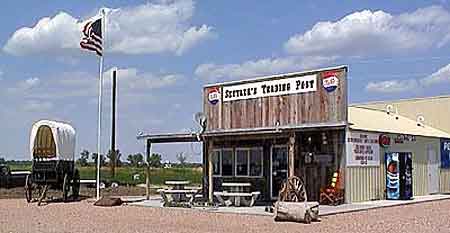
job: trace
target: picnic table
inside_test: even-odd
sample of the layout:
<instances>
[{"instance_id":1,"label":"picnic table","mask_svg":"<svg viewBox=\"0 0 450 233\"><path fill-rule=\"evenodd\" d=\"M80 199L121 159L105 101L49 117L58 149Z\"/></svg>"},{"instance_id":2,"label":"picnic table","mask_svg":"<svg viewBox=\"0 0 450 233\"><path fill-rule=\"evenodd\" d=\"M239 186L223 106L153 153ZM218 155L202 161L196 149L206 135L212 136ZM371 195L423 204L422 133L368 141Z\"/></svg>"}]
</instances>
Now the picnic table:
<instances>
[{"instance_id":1,"label":"picnic table","mask_svg":"<svg viewBox=\"0 0 450 233\"><path fill-rule=\"evenodd\" d=\"M186 185L190 184L190 182L188 181L165 181L166 186L167 185L172 187L171 188L165 189L160 189L158 190L163 198L164 206L178 206L183 205L188 206L192 206L195 196L199 193L199 189L186 189Z\"/></svg>"},{"instance_id":2,"label":"picnic table","mask_svg":"<svg viewBox=\"0 0 450 233\"><path fill-rule=\"evenodd\" d=\"M229 205L234 202L235 207L236 206L240 206L241 204L241 200L245 201L245 197L250 197L251 199L249 203L246 205L250 206L254 206L253 205L260 193L259 191L253 192L246 191L247 188L248 190L251 186L251 183L242 183L234 182L232 183L222 183L222 186L224 191L220 192L214 192L214 194L217 198L221 204L228 205ZM223 197L227 197L233 201L227 200L226 202L223 198Z\"/></svg>"}]
</instances>

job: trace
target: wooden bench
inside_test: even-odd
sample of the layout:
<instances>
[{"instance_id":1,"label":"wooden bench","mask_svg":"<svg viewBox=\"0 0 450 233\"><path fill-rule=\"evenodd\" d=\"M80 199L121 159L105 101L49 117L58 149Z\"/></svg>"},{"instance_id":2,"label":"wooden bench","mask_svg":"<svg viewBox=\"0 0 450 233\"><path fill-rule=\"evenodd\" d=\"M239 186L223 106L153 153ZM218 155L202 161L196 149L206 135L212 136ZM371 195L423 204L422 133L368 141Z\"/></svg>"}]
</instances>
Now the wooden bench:
<instances>
[{"instance_id":1,"label":"wooden bench","mask_svg":"<svg viewBox=\"0 0 450 233\"><path fill-rule=\"evenodd\" d=\"M161 194L161 196L163 199L163 206L168 206L177 207L182 206L191 207L197 194L201 191L200 190L188 189L179 190L169 189L160 189L156 190ZM183 198L180 196L186 196L190 198L186 201L182 200ZM174 199L173 195L178 195L178 197ZM172 196L171 197L170 199L168 195Z\"/></svg>"},{"instance_id":2,"label":"wooden bench","mask_svg":"<svg viewBox=\"0 0 450 233\"><path fill-rule=\"evenodd\" d=\"M240 206L240 199L243 198L247 197L251 197L250 201L251 202L247 203L249 207L253 206L256 200L260 194L260 192L258 191L253 192L249 193L239 193L223 191L224 192L214 192L214 196L216 196L216 197L222 205L229 206L231 205L231 201L227 200L224 200L223 197L231 197L235 198L235 204L236 206Z\"/></svg>"}]
</instances>

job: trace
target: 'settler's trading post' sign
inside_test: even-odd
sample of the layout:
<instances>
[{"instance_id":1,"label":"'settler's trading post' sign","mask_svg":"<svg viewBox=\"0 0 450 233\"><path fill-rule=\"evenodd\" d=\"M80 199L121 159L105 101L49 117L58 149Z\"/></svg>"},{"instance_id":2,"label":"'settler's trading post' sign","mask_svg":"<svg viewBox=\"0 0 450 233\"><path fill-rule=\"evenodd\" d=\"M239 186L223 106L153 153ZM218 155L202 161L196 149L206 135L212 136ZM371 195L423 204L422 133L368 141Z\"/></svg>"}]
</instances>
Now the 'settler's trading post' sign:
<instances>
[{"instance_id":1,"label":"'settler's trading post' sign","mask_svg":"<svg viewBox=\"0 0 450 233\"><path fill-rule=\"evenodd\" d=\"M380 155L379 134L373 133L368 133L350 132L347 135L346 142L347 166L380 166Z\"/></svg>"},{"instance_id":2,"label":"'settler's trading post' sign","mask_svg":"<svg viewBox=\"0 0 450 233\"><path fill-rule=\"evenodd\" d=\"M223 86L223 102L238 100L257 98L282 95L302 93L308 92L312 92L317 90L317 81L316 74L310 75L290 78L273 80L250 83L228 86Z\"/></svg>"},{"instance_id":3,"label":"'settler's trading post' sign","mask_svg":"<svg viewBox=\"0 0 450 233\"><path fill-rule=\"evenodd\" d=\"M441 168L450 168L450 139L441 139Z\"/></svg>"}]
</instances>

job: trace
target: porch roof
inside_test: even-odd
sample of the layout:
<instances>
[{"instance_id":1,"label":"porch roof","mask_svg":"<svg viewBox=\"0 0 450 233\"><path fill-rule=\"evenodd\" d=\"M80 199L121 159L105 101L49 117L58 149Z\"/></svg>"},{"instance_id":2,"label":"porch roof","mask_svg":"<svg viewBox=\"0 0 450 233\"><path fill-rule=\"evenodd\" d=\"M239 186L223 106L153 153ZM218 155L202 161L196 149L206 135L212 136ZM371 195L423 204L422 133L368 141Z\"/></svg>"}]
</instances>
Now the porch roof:
<instances>
[{"instance_id":1,"label":"porch roof","mask_svg":"<svg viewBox=\"0 0 450 233\"><path fill-rule=\"evenodd\" d=\"M224 136L250 135L261 134L277 134L286 132L297 131L308 131L312 130L325 128L330 129L341 129L347 126L347 122L335 122L333 123L312 123L296 125L276 126L272 127L250 128L236 129L214 130L207 130L201 135L205 137Z\"/></svg>"},{"instance_id":2,"label":"porch roof","mask_svg":"<svg viewBox=\"0 0 450 233\"><path fill-rule=\"evenodd\" d=\"M139 140L146 140L150 142L151 143L166 143L187 142L197 142L201 141L201 138L199 134L193 133L168 133L166 134L142 134L137 136L138 141Z\"/></svg>"}]
</instances>

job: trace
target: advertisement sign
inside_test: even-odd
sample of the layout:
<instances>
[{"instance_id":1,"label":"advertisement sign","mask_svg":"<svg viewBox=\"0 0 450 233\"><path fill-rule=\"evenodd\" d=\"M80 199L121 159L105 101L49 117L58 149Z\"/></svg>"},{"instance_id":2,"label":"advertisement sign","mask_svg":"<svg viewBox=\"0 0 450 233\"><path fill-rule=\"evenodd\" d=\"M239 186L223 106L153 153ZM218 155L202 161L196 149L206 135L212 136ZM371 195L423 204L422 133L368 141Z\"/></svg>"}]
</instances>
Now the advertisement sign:
<instances>
[{"instance_id":1,"label":"advertisement sign","mask_svg":"<svg viewBox=\"0 0 450 233\"><path fill-rule=\"evenodd\" d=\"M324 72L324 75L322 80L322 84L324 88L327 92L332 92L337 89L337 88L339 84L339 79L338 79L335 71L326 71L328 72Z\"/></svg>"},{"instance_id":2,"label":"advertisement sign","mask_svg":"<svg viewBox=\"0 0 450 233\"><path fill-rule=\"evenodd\" d=\"M375 133L367 133L351 132L347 132L346 143L347 166L380 166L380 153L379 134Z\"/></svg>"},{"instance_id":3,"label":"advertisement sign","mask_svg":"<svg viewBox=\"0 0 450 233\"><path fill-rule=\"evenodd\" d=\"M303 76L281 79L257 82L227 86L223 86L223 102L248 99L266 97L300 93L313 92L317 90L317 84L316 75L311 75Z\"/></svg>"},{"instance_id":4,"label":"advertisement sign","mask_svg":"<svg viewBox=\"0 0 450 233\"><path fill-rule=\"evenodd\" d=\"M219 88L215 87L216 88L211 88L208 92L208 101L212 104L214 105L218 103L220 99L220 93Z\"/></svg>"},{"instance_id":5,"label":"advertisement sign","mask_svg":"<svg viewBox=\"0 0 450 233\"><path fill-rule=\"evenodd\" d=\"M440 145L441 151L441 168L450 168L450 139L441 139L441 147Z\"/></svg>"}]
</instances>

